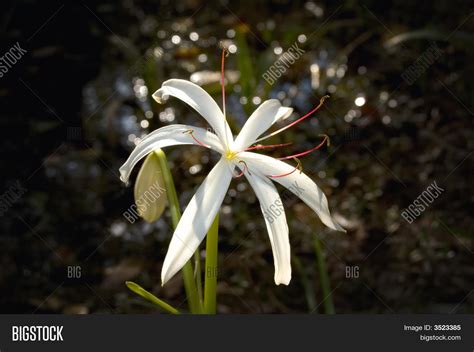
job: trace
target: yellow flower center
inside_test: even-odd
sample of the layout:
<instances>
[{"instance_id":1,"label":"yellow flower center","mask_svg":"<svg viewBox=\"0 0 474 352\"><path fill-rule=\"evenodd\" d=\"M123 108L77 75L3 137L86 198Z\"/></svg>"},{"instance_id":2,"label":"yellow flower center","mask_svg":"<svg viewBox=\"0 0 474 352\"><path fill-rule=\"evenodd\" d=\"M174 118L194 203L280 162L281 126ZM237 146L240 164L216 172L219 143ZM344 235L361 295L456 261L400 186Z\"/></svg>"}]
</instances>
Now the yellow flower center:
<instances>
[{"instance_id":1,"label":"yellow flower center","mask_svg":"<svg viewBox=\"0 0 474 352\"><path fill-rule=\"evenodd\" d=\"M230 161L234 159L237 155L237 152L231 151L232 150L227 150L225 156L226 159Z\"/></svg>"}]
</instances>

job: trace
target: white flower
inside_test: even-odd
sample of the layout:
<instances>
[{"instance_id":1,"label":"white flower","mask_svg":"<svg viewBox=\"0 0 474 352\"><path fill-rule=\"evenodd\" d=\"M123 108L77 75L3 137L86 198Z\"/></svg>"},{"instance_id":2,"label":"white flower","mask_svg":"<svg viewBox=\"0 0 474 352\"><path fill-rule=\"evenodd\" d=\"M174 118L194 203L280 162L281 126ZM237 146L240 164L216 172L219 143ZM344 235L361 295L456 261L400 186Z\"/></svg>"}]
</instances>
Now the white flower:
<instances>
[{"instance_id":1,"label":"white flower","mask_svg":"<svg viewBox=\"0 0 474 352\"><path fill-rule=\"evenodd\" d=\"M189 144L200 145L211 149L221 154L221 158L211 171L188 204L174 233L162 269L162 280L163 284L176 274L191 257L205 236L219 210L235 172L236 166L240 171L240 175L245 175L256 194L264 217L273 253L275 269L274 279L276 284L289 284L291 277L290 245L286 218L280 197L272 181L276 181L294 193L314 211L325 225L335 230L345 231L331 216L326 197L316 184L306 175L291 165L269 156L246 151L257 139L277 121L287 118L292 112L292 108L282 107L278 100L271 99L261 104L250 117L235 140L223 113L211 96L200 87L186 80L172 79L163 83L162 87L152 96L161 103L170 95L182 100L204 117L215 132L215 134L202 128L179 124L171 125L158 129L148 135L138 144L120 170L121 180L127 182L133 167L144 157L155 149L176 145Z\"/></svg>"}]
</instances>

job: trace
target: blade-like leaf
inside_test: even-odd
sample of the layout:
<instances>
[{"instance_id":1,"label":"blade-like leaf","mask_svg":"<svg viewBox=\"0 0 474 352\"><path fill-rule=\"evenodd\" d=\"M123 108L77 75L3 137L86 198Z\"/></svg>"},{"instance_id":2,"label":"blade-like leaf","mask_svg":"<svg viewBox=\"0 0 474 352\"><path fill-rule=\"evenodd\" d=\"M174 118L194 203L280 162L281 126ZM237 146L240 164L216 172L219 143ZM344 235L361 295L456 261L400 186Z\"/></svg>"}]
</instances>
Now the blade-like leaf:
<instances>
[{"instance_id":1,"label":"blade-like leaf","mask_svg":"<svg viewBox=\"0 0 474 352\"><path fill-rule=\"evenodd\" d=\"M163 309L173 314L181 314L178 310L167 303L158 298L154 295L148 291L143 288L139 285L135 283L130 281L126 281L126 284L129 289L140 296L153 303L157 305Z\"/></svg>"}]
</instances>

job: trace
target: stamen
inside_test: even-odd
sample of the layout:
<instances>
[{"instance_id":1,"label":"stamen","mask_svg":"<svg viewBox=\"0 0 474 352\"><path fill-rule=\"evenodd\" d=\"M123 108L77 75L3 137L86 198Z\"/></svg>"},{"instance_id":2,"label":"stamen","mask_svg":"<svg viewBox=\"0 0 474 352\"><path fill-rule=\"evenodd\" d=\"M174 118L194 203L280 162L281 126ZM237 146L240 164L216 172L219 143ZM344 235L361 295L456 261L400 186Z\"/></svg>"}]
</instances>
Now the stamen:
<instances>
[{"instance_id":1,"label":"stamen","mask_svg":"<svg viewBox=\"0 0 474 352\"><path fill-rule=\"evenodd\" d=\"M207 145L197 139L194 135L194 130L190 129L185 131L184 130L183 134L190 134L191 136L196 142L197 143L202 146L208 148L210 148L211 147Z\"/></svg>"},{"instance_id":2,"label":"stamen","mask_svg":"<svg viewBox=\"0 0 474 352\"><path fill-rule=\"evenodd\" d=\"M220 44L222 48L221 65L221 77L222 99L222 107L224 118L224 122L223 120L224 126L225 140L227 141L229 137L228 136L228 130L226 117L225 90L225 64L224 66L225 59L229 54L229 50L225 47L223 42L220 43Z\"/></svg>"},{"instance_id":3,"label":"stamen","mask_svg":"<svg viewBox=\"0 0 474 352\"><path fill-rule=\"evenodd\" d=\"M330 143L330 139L328 135L324 134L325 135L318 135L325 138L323 140L321 143L314 147L306 151L296 154L280 158L277 159L281 160L292 159L306 155L314 151L320 149L326 142L329 147Z\"/></svg>"},{"instance_id":4,"label":"stamen","mask_svg":"<svg viewBox=\"0 0 474 352\"><path fill-rule=\"evenodd\" d=\"M221 81L222 93L222 97L223 111L224 117L226 116L225 97L225 71L224 67L225 58L228 54L228 52L226 48L224 46L222 50L221 63Z\"/></svg>"},{"instance_id":5,"label":"stamen","mask_svg":"<svg viewBox=\"0 0 474 352\"><path fill-rule=\"evenodd\" d=\"M287 146L292 144L294 143L291 142L287 143L270 145L261 145L261 144L250 147L243 150L243 151L247 151L261 149L275 148Z\"/></svg>"},{"instance_id":6,"label":"stamen","mask_svg":"<svg viewBox=\"0 0 474 352\"><path fill-rule=\"evenodd\" d=\"M320 103L312 110L303 116L287 125L282 128L279 129L261 138L256 140L256 142L269 138L299 123L309 117L317 111L319 110L319 109L323 104L326 99L330 97L329 95L325 95L320 99Z\"/></svg>"},{"instance_id":7,"label":"stamen","mask_svg":"<svg viewBox=\"0 0 474 352\"><path fill-rule=\"evenodd\" d=\"M242 177L245 173L246 172L247 172L251 175L249 171L248 171L248 167L245 161L241 160L238 162L244 164L244 169L237 175L234 174L233 176L234 178L238 178Z\"/></svg>"},{"instance_id":8,"label":"stamen","mask_svg":"<svg viewBox=\"0 0 474 352\"><path fill-rule=\"evenodd\" d=\"M302 170L302 165L299 159L298 158L294 158L297 162L297 166L290 172L278 175L268 175L269 178L279 178L288 176L292 174L297 170L299 170L301 174Z\"/></svg>"}]
</instances>

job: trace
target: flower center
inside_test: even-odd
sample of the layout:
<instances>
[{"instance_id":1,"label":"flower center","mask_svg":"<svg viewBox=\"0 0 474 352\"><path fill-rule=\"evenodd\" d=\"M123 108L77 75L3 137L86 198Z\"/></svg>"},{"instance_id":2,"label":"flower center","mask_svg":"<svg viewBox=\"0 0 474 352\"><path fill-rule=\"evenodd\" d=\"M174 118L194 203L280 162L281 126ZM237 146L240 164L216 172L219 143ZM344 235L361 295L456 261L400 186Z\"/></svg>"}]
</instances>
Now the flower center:
<instances>
[{"instance_id":1,"label":"flower center","mask_svg":"<svg viewBox=\"0 0 474 352\"><path fill-rule=\"evenodd\" d=\"M225 156L226 159L230 161L234 159L237 155L239 153L234 151L228 150L227 149Z\"/></svg>"}]
</instances>

